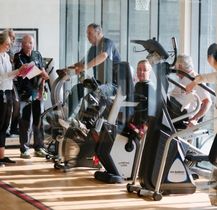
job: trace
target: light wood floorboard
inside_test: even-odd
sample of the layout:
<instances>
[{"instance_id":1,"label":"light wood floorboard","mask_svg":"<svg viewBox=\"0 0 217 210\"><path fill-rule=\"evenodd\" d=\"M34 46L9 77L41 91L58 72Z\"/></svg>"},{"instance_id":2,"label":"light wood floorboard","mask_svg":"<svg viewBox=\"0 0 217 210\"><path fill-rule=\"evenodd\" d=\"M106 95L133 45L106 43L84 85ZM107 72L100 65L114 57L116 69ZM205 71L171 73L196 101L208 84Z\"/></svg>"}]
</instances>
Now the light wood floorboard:
<instances>
[{"instance_id":1,"label":"light wood floorboard","mask_svg":"<svg viewBox=\"0 0 217 210\"><path fill-rule=\"evenodd\" d=\"M19 158L19 148L12 149L7 147L6 154L18 162L13 165L7 165L6 167L0 168L0 180L11 185L17 189L38 200L52 209L57 210L131 210L153 210L157 209L166 210L171 210L176 209L181 210L185 210L189 209L194 210L204 210L217 209L217 207L212 207L210 203L208 195L207 180L201 179L197 182L199 187L195 194L187 195L176 195L164 196L161 201L153 201L149 198L139 197L134 193L128 193L126 189L126 185L129 181L122 184L106 184L93 179L94 169L84 168L77 168L70 172L65 173L55 169L53 163L42 158L33 157L32 159L26 160ZM28 210L37 209L23 200L12 194L0 188L0 210Z\"/></svg>"}]
</instances>

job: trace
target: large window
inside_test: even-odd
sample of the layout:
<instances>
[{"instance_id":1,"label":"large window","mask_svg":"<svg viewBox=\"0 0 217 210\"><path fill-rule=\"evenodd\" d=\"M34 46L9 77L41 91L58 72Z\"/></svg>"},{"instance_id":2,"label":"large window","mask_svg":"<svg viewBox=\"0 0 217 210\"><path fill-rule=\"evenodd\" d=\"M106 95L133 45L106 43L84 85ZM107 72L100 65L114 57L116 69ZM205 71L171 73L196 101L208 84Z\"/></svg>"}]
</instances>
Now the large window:
<instances>
[{"instance_id":1,"label":"large window","mask_svg":"<svg viewBox=\"0 0 217 210\"><path fill-rule=\"evenodd\" d=\"M170 51L172 50L172 40L171 42L172 37L175 37L179 46L180 42L180 34L179 27L180 23L179 6L180 6L179 1L161 0L159 0L159 23L158 21L159 27L158 35L159 37L159 41L165 49L165 50ZM169 62L172 62L170 59Z\"/></svg>"},{"instance_id":2,"label":"large window","mask_svg":"<svg viewBox=\"0 0 217 210\"><path fill-rule=\"evenodd\" d=\"M105 36L113 40L115 44L119 49L122 61L128 61L135 71L136 67L138 61L145 58L147 54L142 46L131 42L133 40L147 40L155 37L169 54L173 49L171 37L176 38L179 53L185 53L192 56L195 66L195 70L201 73L213 71L207 64L206 57L207 47L217 40L216 36L217 0L194 0L190 1L186 0L111 0L66 0L62 1L60 32L61 52L60 61L61 67L77 62L86 54L90 45L86 36L86 28L88 24L94 22L102 25L103 31ZM173 57L166 61L173 62ZM202 146L199 141L198 147ZM209 115L213 116L213 112Z\"/></svg>"},{"instance_id":3,"label":"large window","mask_svg":"<svg viewBox=\"0 0 217 210\"><path fill-rule=\"evenodd\" d=\"M135 67L137 62L147 54L141 53L135 53L135 46L140 50L144 48L142 47L131 43L131 40L139 39L140 40L145 40L149 39L150 29L149 31L150 17L150 3L148 0L146 5L146 0L140 0L141 5L138 5L137 0L128 0L130 1L122 0L92 0L88 1L82 0L69 0L65 2L65 9L62 5L61 28L64 29L61 33L61 37L60 41L62 44L60 49L65 56L60 58L62 66L66 66L81 59L86 53L90 45L86 36L86 28L88 24L94 22L102 25L103 31L105 36L113 40L120 52L121 58L124 61L130 61L131 66Z\"/></svg>"},{"instance_id":4,"label":"large window","mask_svg":"<svg viewBox=\"0 0 217 210\"><path fill-rule=\"evenodd\" d=\"M199 53L200 57L199 56L200 72L203 73L210 72L212 71L210 67L207 62L207 49L210 44L217 41L217 21L216 23L217 17L217 12L216 14L217 8L217 1L215 0L201 0L200 9L200 32L199 30L200 41L199 45L200 45Z\"/></svg>"},{"instance_id":5,"label":"large window","mask_svg":"<svg viewBox=\"0 0 217 210\"><path fill-rule=\"evenodd\" d=\"M144 49L141 45L135 44L130 41L135 40L145 40L149 39L150 25L149 26L150 20L150 4L145 5L146 2L149 2L144 0L136 1L137 0L133 1L129 1L129 37L128 35L129 44L128 53L129 51L128 59L131 65L135 68L138 61L145 58L147 55L147 53L143 51ZM137 52L140 51L142 52Z\"/></svg>"}]
</instances>

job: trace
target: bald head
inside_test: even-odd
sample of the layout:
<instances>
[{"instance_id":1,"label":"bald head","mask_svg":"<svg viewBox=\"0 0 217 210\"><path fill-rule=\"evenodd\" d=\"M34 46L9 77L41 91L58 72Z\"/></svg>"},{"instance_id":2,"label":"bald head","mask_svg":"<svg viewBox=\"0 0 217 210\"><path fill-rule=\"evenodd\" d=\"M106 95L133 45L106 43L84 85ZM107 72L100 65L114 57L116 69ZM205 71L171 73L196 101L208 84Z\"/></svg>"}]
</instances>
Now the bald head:
<instances>
[{"instance_id":1,"label":"bald head","mask_svg":"<svg viewBox=\"0 0 217 210\"><path fill-rule=\"evenodd\" d=\"M22 41L22 48L23 50L26 55L31 55L31 53L34 47L34 38L30 35L26 34L28 35L24 35Z\"/></svg>"},{"instance_id":2,"label":"bald head","mask_svg":"<svg viewBox=\"0 0 217 210\"><path fill-rule=\"evenodd\" d=\"M152 68L148 60L146 59L142 60L140 60L137 65L137 76L140 82L148 81L150 79L150 75Z\"/></svg>"}]
</instances>

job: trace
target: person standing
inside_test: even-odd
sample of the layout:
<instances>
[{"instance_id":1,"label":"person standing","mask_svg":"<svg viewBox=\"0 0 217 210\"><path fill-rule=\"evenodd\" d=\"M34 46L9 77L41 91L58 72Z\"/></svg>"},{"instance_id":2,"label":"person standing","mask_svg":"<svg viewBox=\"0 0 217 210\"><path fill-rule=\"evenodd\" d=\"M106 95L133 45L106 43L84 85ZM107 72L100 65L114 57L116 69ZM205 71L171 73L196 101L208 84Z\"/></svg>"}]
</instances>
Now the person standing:
<instances>
[{"instance_id":1,"label":"person standing","mask_svg":"<svg viewBox=\"0 0 217 210\"><path fill-rule=\"evenodd\" d=\"M8 130L6 135L7 137L11 137L13 135L18 135L19 133L18 129L19 115L19 99L17 93L16 84L17 86L17 81L16 77L13 81L13 102L12 115L10 125L10 130ZM4 31L8 31L9 36L11 40L11 46L8 52L9 56L10 56L10 60L12 64L12 69L14 69L14 63L13 65L14 56L15 52L13 51L13 47L15 40L15 32L10 28L11 29L7 29Z\"/></svg>"},{"instance_id":2,"label":"person standing","mask_svg":"<svg viewBox=\"0 0 217 210\"><path fill-rule=\"evenodd\" d=\"M12 71L12 65L10 61L10 58L7 52L11 46L11 42L8 31L3 31L5 32L0 33L0 107L1 111L0 130L0 166L4 166L5 163L14 163L16 162L7 157L5 157L5 149L6 133L10 122L11 114L13 99L13 80L17 75L17 73L25 68L25 65L20 65L19 67L19 71Z\"/></svg>"},{"instance_id":3,"label":"person standing","mask_svg":"<svg viewBox=\"0 0 217 210\"><path fill-rule=\"evenodd\" d=\"M207 60L209 64L209 65L216 71L211 73L205 74L201 74L196 76L194 80L188 84L187 83L186 90L187 92L191 92L198 84L205 83L217 83L217 43L213 43L208 47L207 54Z\"/></svg>"},{"instance_id":4,"label":"person standing","mask_svg":"<svg viewBox=\"0 0 217 210\"><path fill-rule=\"evenodd\" d=\"M194 89L198 87L198 84L205 83L213 83L217 84L217 43L213 43L208 47L207 54L207 60L209 64L215 71L211 73L204 74L200 74L196 76L194 80L190 82L186 85L186 91L189 93ZM217 172L216 167L213 167L211 174L210 184L211 183L212 183L209 188L209 197L211 204L216 206L217 204L216 190L217 182ZM216 150L217 146L216 141L214 141L209 152L209 162L216 166ZM216 138L216 134L215 137L213 138ZM216 103L215 106L217 106Z\"/></svg>"},{"instance_id":5,"label":"person standing","mask_svg":"<svg viewBox=\"0 0 217 210\"><path fill-rule=\"evenodd\" d=\"M42 94L44 87L44 83L49 77L44 68L43 65L42 57L39 51L33 50L34 46L34 39L31 35L25 34L22 40L22 48L19 52L15 54L14 58L14 62L15 68L19 68L23 64L34 62L35 64L42 72L40 75L35 77L31 79L25 78L18 78L18 83L17 87L18 93L20 100L20 114L21 114L19 122L19 131L20 149L21 153L20 157L26 159L31 158L29 150L31 135L33 131L33 138L34 142L33 147L35 151L35 156L41 157L45 157L47 153L44 148L43 139L43 131L41 123L41 114L43 110L43 99Z\"/></svg>"},{"instance_id":6,"label":"person standing","mask_svg":"<svg viewBox=\"0 0 217 210\"><path fill-rule=\"evenodd\" d=\"M89 50L86 57L79 62L69 67L75 68L76 73L79 74L91 68L93 68L94 77L99 81L102 83L112 83L113 68L116 63L120 62L120 56L118 51L112 40L109 39L104 36L101 26L97 24L93 23L92 23L87 26L87 37L91 45L92 45Z\"/></svg>"}]
</instances>

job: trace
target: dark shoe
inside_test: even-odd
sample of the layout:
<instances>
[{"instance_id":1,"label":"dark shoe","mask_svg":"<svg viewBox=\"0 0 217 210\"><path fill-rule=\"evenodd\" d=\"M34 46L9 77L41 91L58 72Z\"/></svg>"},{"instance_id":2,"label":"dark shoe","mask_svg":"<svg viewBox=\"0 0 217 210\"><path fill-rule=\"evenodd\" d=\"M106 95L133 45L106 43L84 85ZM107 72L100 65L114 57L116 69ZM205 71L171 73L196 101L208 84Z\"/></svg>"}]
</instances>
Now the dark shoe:
<instances>
[{"instance_id":1,"label":"dark shoe","mask_svg":"<svg viewBox=\"0 0 217 210\"><path fill-rule=\"evenodd\" d=\"M6 134L6 137L10 137L11 135L8 131Z\"/></svg>"},{"instance_id":2,"label":"dark shoe","mask_svg":"<svg viewBox=\"0 0 217 210\"><path fill-rule=\"evenodd\" d=\"M11 129L10 134L15 135L19 135L19 131L17 130L12 130Z\"/></svg>"},{"instance_id":3,"label":"dark shoe","mask_svg":"<svg viewBox=\"0 0 217 210\"><path fill-rule=\"evenodd\" d=\"M3 157L5 158L0 159L0 163L16 163L16 161L14 161L7 157Z\"/></svg>"}]
</instances>

